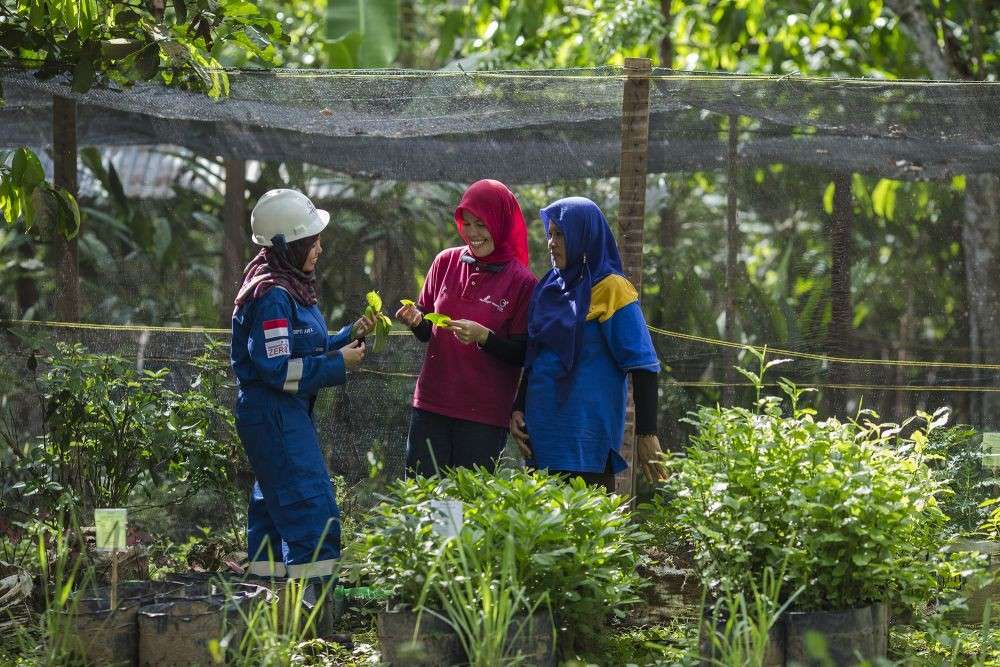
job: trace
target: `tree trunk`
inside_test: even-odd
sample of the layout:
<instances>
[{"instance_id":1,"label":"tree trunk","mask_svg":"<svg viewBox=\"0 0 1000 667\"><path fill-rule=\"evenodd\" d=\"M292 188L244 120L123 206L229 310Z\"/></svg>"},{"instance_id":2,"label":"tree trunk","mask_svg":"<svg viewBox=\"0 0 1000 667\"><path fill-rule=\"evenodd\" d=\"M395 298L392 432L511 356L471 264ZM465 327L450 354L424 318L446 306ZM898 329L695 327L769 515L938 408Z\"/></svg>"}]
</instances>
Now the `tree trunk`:
<instances>
[{"instance_id":1,"label":"tree trunk","mask_svg":"<svg viewBox=\"0 0 1000 667\"><path fill-rule=\"evenodd\" d=\"M925 66L933 78L942 80L957 77L957 70L944 54L938 42L935 27L921 6L919 0L887 0L886 5L900 18L903 29L913 40L917 47Z\"/></svg>"},{"instance_id":2,"label":"tree trunk","mask_svg":"<svg viewBox=\"0 0 1000 667\"><path fill-rule=\"evenodd\" d=\"M74 100L55 96L53 100L53 143L54 185L67 191L77 198L77 106ZM58 269L60 292L56 308L57 316L63 321L74 322L79 320L81 298L77 239L82 229L72 238L68 239L61 233L57 231L54 236L54 248Z\"/></svg>"},{"instance_id":3,"label":"tree trunk","mask_svg":"<svg viewBox=\"0 0 1000 667\"><path fill-rule=\"evenodd\" d=\"M244 267L246 240L248 236L246 201L246 161L226 159L224 163L226 180L223 213L223 234L220 279L219 318L220 326L226 327L230 324L233 313L233 302Z\"/></svg>"},{"instance_id":4,"label":"tree trunk","mask_svg":"<svg viewBox=\"0 0 1000 667\"><path fill-rule=\"evenodd\" d=\"M1000 268L1000 206L997 201L1000 196L1000 184L996 175L976 175L967 179L962 235L966 277L970 344L970 362L975 363L999 363L997 352L1000 348L1000 285L998 279ZM992 392L973 396L970 407L970 417L974 425L991 430L1000 428L1000 395ZM1000 387L1000 375L994 371L981 371L977 369L973 372L975 385L987 384Z\"/></svg>"},{"instance_id":5,"label":"tree trunk","mask_svg":"<svg viewBox=\"0 0 1000 667\"><path fill-rule=\"evenodd\" d=\"M849 341L853 324L853 314L851 300L851 239L853 220L852 176L848 173L835 175L835 190L830 228L831 278L831 319L826 344L826 353L832 356L845 356L850 349ZM842 416L846 408L847 393L841 389L830 389L827 393L827 407L833 415ZM833 363L828 376L831 384L845 384L849 378L847 368L844 364Z\"/></svg>"},{"instance_id":6,"label":"tree trunk","mask_svg":"<svg viewBox=\"0 0 1000 667\"><path fill-rule=\"evenodd\" d=\"M1000 216L997 199L1000 194L1000 184L996 175L974 175L967 178L962 235L962 243L965 260L970 349L970 359L974 364L985 360L984 350L996 351L1000 346L1000 329L997 325L997 310L1000 306L1000 276L998 270L1000 251ZM974 72L977 78L983 78L982 63L960 63L961 67L951 60L938 42L936 25L918 0L887 0L886 5L899 16L902 25L914 41L924 64L934 79L960 78L960 71ZM1000 396L993 392L970 397L970 422L982 428L996 428L1000 419ZM972 11L972 41L975 61L978 57L982 36L977 14ZM974 375L976 385L986 381L993 385L999 379L994 372L985 373L977 370Z\"/></svg>"},{"instance_id":7,"label":"tree trunk","mask_svg":"<svg viewBox=\"0 0 1000 667\"><path fill-rule=\"evenodd\" d=\"M672 31L672 15L671 10L672 0L661 0L660 4L665 30L664 36L661 39L658 50L659 51L660 67L668 68L672 68L673 58L674 52L671 31Z\"/></svg>"},{"instance_id":8,"label":"tree trunk","mask_svg":"<svg viewBox=\"0 0 1000 667\"><path fill-rule=\"evenodd\" d=\"M399 42L399 49L397 61L400 66L406 68L413 68L415 61L416 32L415 27L416 21L414 0L400 0L399 7L399 23L400 27Z\"/></svg>"}]
</instances>

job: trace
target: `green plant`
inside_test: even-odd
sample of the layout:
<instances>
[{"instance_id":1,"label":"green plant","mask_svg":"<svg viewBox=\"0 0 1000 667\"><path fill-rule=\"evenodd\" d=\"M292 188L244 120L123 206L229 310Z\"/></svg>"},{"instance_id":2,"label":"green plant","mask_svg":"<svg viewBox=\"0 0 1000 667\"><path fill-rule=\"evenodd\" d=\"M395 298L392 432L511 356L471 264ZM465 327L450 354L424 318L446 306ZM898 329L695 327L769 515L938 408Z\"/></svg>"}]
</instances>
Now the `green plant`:
<instances>
[{"instance_id":1,"label":"green plant","mask_svg":"<svg viewBox=\"0 0 1000 667\"><path fill-rule=\"evenodd\" d=\"M382 300L377 291L369 291L366 296L367 306L365 312L365 316L374 320L375 324L375 342L372 348L372 352L379 352L384 346L388 338L391 327L391 319L382 312Z\"/></svg>"},{"instance_id":2,"label":"green plant","mask_svg":"<svg viewBox=\"0 0 1000 667\"><path fill-rule=\"evenodd\" d=\"M221 657L230 648L235 649L237 665L275 667L293 664L293 659L300 654L302 644L315 636L321 613L325 612L324 605L332 604L335 577L326 580L314 598L310 599L309 580L286 580L280 593L267 601L253 605L247 609L240 607L239 612L246 629L238 647L229 647L221 640L215 649ZM310 605L305 604L308 598Z\"/></svg>"},{"instance_id":3,"label":"green plant","mask_svg":"<svg viewBox=\"0 0 1000 667\"><path fill-rule=\"evenodd\" d=\"M635 569L641 557L639 549L648 537L629 518L626 499L590 488L577 478L568 483L542 472L502 469L494 473L482 468L448 470L443 477L418 477L396 482L366 520L362 539L346 548L343 566L355 582L367 577L371 585L388 590L401 602L416 605L435 566L436 556L445 539L435 531L435 510L431 501L458 500L463 503L464 527L481 563L491 562L497 572L507 536L513 534L516 569L529 600L547 593L554 615L564 630L563 642L574 643L574 631L581 637L598 637L610 613L624 617L622 607L637 600L635 594L640 582Z\"/></svg>"},{"instance_id":4,"label":"green plant","mask_svg":"<svg viewBox=\"0 0 1000 667\"><path fill-rule=\"evenodd\" d=\"M763 667L766 663L771 642L771 630L782 614L787 610L802 591L801 587L789 596L781 596L783 575L767 566L762 573L760 582L750 581L750 592L736 591L726 591L714 606L706 633L711 656L710 664L720 667L738 666L745 667Z\"/></svg>"},{"instance_id":5,"label":"green plant","mask_svg":"<svg viewBox=\"0 0 1000 667\"><path fill-rule=\"evenodd\" d=\"M443 543L416 606L423 613L429 613L447 622L459 636L471 667L497 667L521 664L526 657L517 653L512 647L532 621L532 616L547 599L547 594L543 593L532 601L521 584L516 562L514 535L509 532L502 545L490 544L489 547L503 549L499 555L488 548L484 551L470 532L463 532ZM420 631L418 621L414 641ZM434 610L442 608L443 614Z\"/></svg>"},{"instance_id":6,"label":"green plant","mask_svg":"<svg viewBox=\"0 0 1000 667\"><path fill-rule=\"evenodd\" d=\"M202 487L227 488L231 453L213 437L226 414L213 397L194 389L179 393L166 388L166 370L137 372L132 363L118 357L90 354L80 345L58 344L54 355L45 360L49 369L41 381L46 433L15 450L17 458L34 471L15 485L24 498L40 492L59 494L84 514L95 507L126 506L132 502L134 492L146 481L158 487L169 479L171 490L165 504L179 502Z\"/></svg>"},{"instance_id":7,"label":"green plant","mask_svg":"<svg viewBox=\"0 0 1000 667\"><path fill-rule=\"evenodd\" d=\"M73 590L85 589L92 585L95 580L93 567L84 567L84 558L72 549L64 531L42 527L37 532L35 543L35 566L40 587L39 597L43 606L37 625L15 626L9 638L16 647L23 664L34 664L51 666L69 666L82 664L79 639L74 630L72 619L79 601ZM72 515L67 522L75 530L80 529Z\"/></svg>"},{"instance_id":8,"label":"green plant","mask_svg":"<svg viewBox=\"0 0 1000 667\"><path fill-rule=\"evenodd\" d=\"M673 520L692 545L703 580L712 591L748 591L765 570L785 562L785 585L790 589L804 588L795 605L802 609L842 609L880 601L918 604L958 585L959 574L972 566L971 555L943 553L948 540L947 519L936 500L945 487L925 463L928 434L941 426L946 416L921 414L899 425L874 423L864 414L864 423L817 419L814 409L799 407L803 392L786 381L779 382L790 402L790 414L784 416L780 397L762 395L764 373L783 360L765 361L765 352L750 350L759 360L759 372L741 370L757 390L755 409L704 407L690 418L696 429L685 457L674 458L668 488L675 496L664 519ZM902 435L908 428L916 428L907 438Z\"/></svg>"},{"instance_id":9,"label":"green plant","mask_svg":"<svg viewBox=\"0 0 1000 667\"><path fill-rule=\"evenodd\" d=\"M80 211L76 200L72 194L63 188L55 188L45 180L44 170L37 156L26 147L11 151L0 151L0 212L10 225L23 216L25 229L30 229L37 221L44 225L51 222L56 230L67 238L74 236L80 226Z\"/></svg>"},{"instance_id":10,"label":"green plant","mask_svg":"<svg viewBox=\"0 0 1000 667\"><path fill-rule=\"evenodd\" d=\"M964 537L972 536L989 518L989 508L983 502L1000 494L1000 486L993 471L983 465L982 435L969 425L957 425L949 427L934 429L928 436L927 457L938 476L948 484L950 492L943 495L941 501L941 509L948 516L949 524L955 532Z\"/></svg>"}]
</instances>

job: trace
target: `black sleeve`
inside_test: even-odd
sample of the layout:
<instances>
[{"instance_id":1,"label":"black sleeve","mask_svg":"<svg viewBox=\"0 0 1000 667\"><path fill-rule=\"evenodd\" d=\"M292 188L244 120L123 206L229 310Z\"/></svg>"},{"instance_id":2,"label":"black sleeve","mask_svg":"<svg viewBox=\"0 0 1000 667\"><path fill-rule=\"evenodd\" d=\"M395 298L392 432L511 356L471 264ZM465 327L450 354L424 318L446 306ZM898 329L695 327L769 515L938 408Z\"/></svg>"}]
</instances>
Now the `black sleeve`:
<instances>
[{"instance_id":1,"label":"black sleeve","mask_svg":"<svg viewBox=\"0 0 1000 667\"><path fill-rule=\"evenodd\" d=\"M523 413L525 409L526 399L526 390L528 374L529 370L524 370L522 373L517 394L516 396L514 405L511 411L519 411Z\"/></svg>"},{"instance_id":2,"label":"black sleeve","mask_svg":"<svg viewBox=\"0 0 1000 667\"><path fill-rule=\"evenodd\" d=\"M509 364L520 367L524 362L527 345L527 335L522 335L512 336L508 338L501 337L492 332L490 332L482 349L496 358L501 360Z\"/></svg>"},{"instance_id":3,"label":"black sleeve","mask_svg":"<svg viewBox=\"0 0 1000 667\"><path fill-rule=\"evenodd\" d=\"M430 340L432 333L432 325L430 321L423 318L418 326L411 328L411 330L417 339L425 344Z\"/></svg>"},{"instance_id":4,"label":"black sleeve","mask_svg":"<svg viewBox=\"0 0 1000 667\"><path fill-rule=\"evenodd\" d=\"M654 435L658 433L657 424L658 384L657 380L658 376L657 372L636 369L631 371L633 387L633 397L636 415L636 429L637 435Z\"/></svg>"}]
</instances>

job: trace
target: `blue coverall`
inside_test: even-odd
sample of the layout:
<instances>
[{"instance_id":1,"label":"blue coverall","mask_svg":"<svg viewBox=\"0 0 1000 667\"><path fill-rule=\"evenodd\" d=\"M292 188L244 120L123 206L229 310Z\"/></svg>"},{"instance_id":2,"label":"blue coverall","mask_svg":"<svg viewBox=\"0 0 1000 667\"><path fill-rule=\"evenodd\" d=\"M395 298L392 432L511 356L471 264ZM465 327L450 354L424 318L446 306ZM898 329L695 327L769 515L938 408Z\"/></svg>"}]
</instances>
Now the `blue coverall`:
<instances>
[{"instance_id":1,"label":"blue coverall","mask_svg":"<svg viewBox=\"0 0 1000 667\"><path fill-rule=\"evenodd\" d=\"M298 578L330 576L340 555L339 512L312 418L312 408L319 388L343 384L347 375L343 358L336 350L350 342L350 324L331 336L317 306L302 307L282 287L274 287L261 296L244 303L233 316L231 359L239 388L235 416L237 429L256 477L248 508L248 551L251 562L249 574Z\"/></svg>"}]
</instances>

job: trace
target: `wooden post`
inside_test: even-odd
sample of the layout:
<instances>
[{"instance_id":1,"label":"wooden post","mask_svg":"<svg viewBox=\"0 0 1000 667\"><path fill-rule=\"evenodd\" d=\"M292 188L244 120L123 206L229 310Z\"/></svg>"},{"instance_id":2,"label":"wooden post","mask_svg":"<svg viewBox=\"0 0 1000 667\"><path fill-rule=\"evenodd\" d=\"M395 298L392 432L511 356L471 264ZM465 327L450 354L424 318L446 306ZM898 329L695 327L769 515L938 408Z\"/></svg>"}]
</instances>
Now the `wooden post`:
<instances>
[{"instance_id":1,"label":"wooden post","mask_svg":"<svg viewBox=\"0 0 1000 667\"><path fill-rule=\"evenodd\" d=\"M626 78L623 95L619 203L619 242L625 274L642 297L642 277L649 122L649 79L652 67L650 59L628 58L625 62ZM616 476L616 491L624 495L633 495L635 486L635 417L631 385L628 394L625 433L620 452L630 467Z\"/></svg>"},{"instance_id":2,"label":"wooden post","mask_svg":"<svg viewBox=\"0 0 1000 667\"><path fill-rule=\"evenodd\" d=\"M248 235L246 203L246 165L244 160L226 159L224 163L226 181L223 214L223 228L219 312L220 325L226 327L230 325L233 312L233 301L244 266L244 250L246 246Z\"/></svg>"},{"instance_id":3,"label":"wooden post","mask_svg":"<svg viewBox=\"0 0 1000 667\"><path fill-rule=\"evenodd\" d=\"M77 163L77 106L75 100L54 96L52 113L53 141L54 187L66 189L76 198L78 194ZM78 254L78 243L79 233L71 239L67 239L57 231L54 241L55 258L58 263L59 288L60 294L56 308L57 315L63 321L79 321L81 303Z\"/></svg>"},{"instance_id":4,"label":"wooden post","mask_svg":"<svg viewBox=\"0 0 1000 667\"><path fill-rule=\"evenodd\" d=\"M737 220L738 206L737 182L738 176L738 162L739 115L730 115L728 133L727 178L727 231L726 235L727 251L725 271L725 310L724 339L732 342L735 338L736 311L735 304L736 277L739 241ZM732 405L735 397L734 385L735 379L735 371L734 366L737 362L737 352L735 348L726 347L723 352L724 372L723 405Z\"/></svg>"},{"instance_id":5,"label":"wooden post","mask_svg":"<svg viewBox=\"0 0 1000 667\"><path fill-rule=\"evenodd\" d=\"M852 174L844 173L834 176L835 190L829 235L831 259L831 317L826 344L827 354L834 356L845 356L850 350L849 340L853 321L853 312L851 300L851 240L853 221ZM842 418L846 405L846 394L841 390L831 389L826 402L832 414ZM842 364L832 364L828 377L831 384L843 384L848 380L846 367Z\"/></svg>"}]
</instances>

